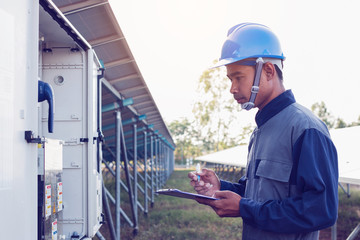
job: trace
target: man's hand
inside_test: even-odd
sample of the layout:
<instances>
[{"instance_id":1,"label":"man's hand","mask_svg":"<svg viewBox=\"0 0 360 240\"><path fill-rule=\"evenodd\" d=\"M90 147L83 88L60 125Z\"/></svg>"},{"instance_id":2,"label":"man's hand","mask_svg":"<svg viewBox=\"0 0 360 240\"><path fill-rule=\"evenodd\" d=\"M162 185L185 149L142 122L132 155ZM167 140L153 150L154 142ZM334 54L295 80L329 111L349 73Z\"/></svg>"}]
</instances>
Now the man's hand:
<instances>
[{"instance_id":1,"label":"man's hand","mask_svg":"<svg viewBox=\"0 0 360 240\"><path fill-rule=\"evenodd\" d=\"M187 175L191 180L190 184L193 186L195 191L199 194L200 194L212 197L215 193L216 192L220 190L220 181L219 179L213 170L208 169L204 168L201 173L191 172ZM198 181L197 175L201 176L200 177L200 181Z\"/></svg>"},{"instance_id":2,"label":"man's hand","mask_svg":"<svg viewBox=\"0 0 360 240\"><path fill-rule=\"evenodd\" d=\"M197 198L195 199L200 203L206 205L211 206L218 216L223 217L240 217L240 204L241 196L233 192L229 191L217 191L214 196L215 198L219 198L219 200L211 200L207 199Z\"/></svg>"}]
</instances>

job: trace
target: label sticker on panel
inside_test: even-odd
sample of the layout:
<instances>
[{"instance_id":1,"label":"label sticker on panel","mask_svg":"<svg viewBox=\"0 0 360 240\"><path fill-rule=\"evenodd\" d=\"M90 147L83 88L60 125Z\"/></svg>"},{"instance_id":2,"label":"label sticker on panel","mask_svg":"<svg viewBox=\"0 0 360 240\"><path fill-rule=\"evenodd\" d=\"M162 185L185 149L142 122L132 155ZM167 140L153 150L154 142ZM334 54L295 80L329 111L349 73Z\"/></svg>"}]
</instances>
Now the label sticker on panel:
<instances>
[{"instance_id":1,"label":"label sticker on panel","mask_svg":"<svg viewBox=\"0 0 360 240\"><path fill-rule=\"evenodd\" d=\"M51 185L45 185L45 218L51 215Z\"/></svg>"},{"instance_id":2,"label":"label sticker on panel","mask_svg":"<svg viewBox=\"0 0 360 240\"><path fill-rule=\"evenodd\" d=\"M62 182L58 182L60 183L57 183L57 203L58 209L56 210L61 211L62 209L62 202L63 204L62 195L63 197L62 193L63 195L62 186Z\"/></svg>"},{"instance_id":3,"label":"label sticker on panel","mask_svg":"<svg viewBox=\"0 0 360 240\"><path fill-rule=\"evenodd\" d=\"M54 222L52 222L52 240L56 240L58 239L57 236L58 231L57 230L57 220L56 218Z\"/></svg>"}]
</instances>

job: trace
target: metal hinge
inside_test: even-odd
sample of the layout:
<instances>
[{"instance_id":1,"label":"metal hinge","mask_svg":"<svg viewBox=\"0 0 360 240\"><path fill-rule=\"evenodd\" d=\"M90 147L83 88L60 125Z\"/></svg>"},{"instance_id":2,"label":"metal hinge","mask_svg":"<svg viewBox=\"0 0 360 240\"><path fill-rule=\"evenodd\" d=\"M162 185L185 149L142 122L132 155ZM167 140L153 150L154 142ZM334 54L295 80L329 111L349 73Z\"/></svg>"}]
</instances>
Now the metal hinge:
<instances>
[{"instance_id":1,"label":"metal hinge","mask_svg":"<svg viewBox=\"0 0 360 240\"><path fill-rule=\"evenodd\" d=\"M33 135L33 132L29 130L27 131L25 131L25 139L27 142L28 143L43 143L44 141L44 139L39 137L39 135L36 139Z\"/></svg>"},{"instance_id":2,"label":"metal hinge","mask_svg":"<svg viewBox=\"0 0 360 240\"><path fill-rule=\"evenodd\" d=\"M98 136L93 138L95 139L93 140L97 140L97 141L102 143L103 141L104 143L104 136L102 132L98 130Z\"/></svg>"},{"instance_id":3,"label":"metal hinge","mask_svg":"<svg viewBox=\"0 0 360 240\"><path fill-rule=\"evenodd\" d=\"M89 142L89 138L80 138L80 142Z\"/></svg>"}]
</instances>

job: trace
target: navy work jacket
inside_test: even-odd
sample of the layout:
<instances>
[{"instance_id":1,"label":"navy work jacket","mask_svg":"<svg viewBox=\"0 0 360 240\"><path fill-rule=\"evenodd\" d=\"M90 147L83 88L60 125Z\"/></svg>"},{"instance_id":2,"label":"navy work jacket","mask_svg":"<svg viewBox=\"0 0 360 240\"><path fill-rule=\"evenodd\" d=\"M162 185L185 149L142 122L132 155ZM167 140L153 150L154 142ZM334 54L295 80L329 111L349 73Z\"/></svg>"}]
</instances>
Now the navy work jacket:
<instances>
[{"instance_id":1,"label":"navy work jacket","mask_svg":"<svg viewBox=\"0 0 360 240\"><path fill-rule=\"evenodd\" d=\"M290 89L274 99L260 111L256 115L257 126L250 138L246 176L242 177L237 184L221 180L221 190L230 190L239 194L243 197L240 202L240 214L243 219L243 239L250 240L284 239L288 240L295 239L318 239L320 230L333 225L337 219L338 199L338 165L336 149L331 139L326 125L310 111L296 102Z\"/></svg>"}]
</instances>

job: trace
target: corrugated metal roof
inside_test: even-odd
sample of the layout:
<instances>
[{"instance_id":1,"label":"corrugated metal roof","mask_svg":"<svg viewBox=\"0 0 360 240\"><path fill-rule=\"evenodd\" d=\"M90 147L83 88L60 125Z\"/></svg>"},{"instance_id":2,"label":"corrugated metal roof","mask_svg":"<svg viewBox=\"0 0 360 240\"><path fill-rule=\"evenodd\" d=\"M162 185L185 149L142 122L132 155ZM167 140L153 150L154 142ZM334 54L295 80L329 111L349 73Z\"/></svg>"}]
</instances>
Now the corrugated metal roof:
<instances>
[{"instance_id":1,"label":"corrugated metal roof","mask_svg":"<svg viewBox=\"0 0 360 240\"><path fill-rule=\"evenodd\" d=\"M144 122L147 124L153 124L153 129L156 130L175 148L175 145L170 133L143 78L124 36L112 10L110 5L107 0L53 0L55 4L92 47L95 51L99 59L103 61L105 68L105 78L118 93L124 98L131 98L135 101L132 106L138 115L146 114L147 118ZM103 105L116 101L113 95L103 88ZM113 121L114 116L110 113L105 113L103 116L103 126ZM133 117L131 111L121 113L124 119ZM126 133L127 128L131 126L123 126ZM107 132L103 132L106 137Z\"/></svg>"}]
</instances>

